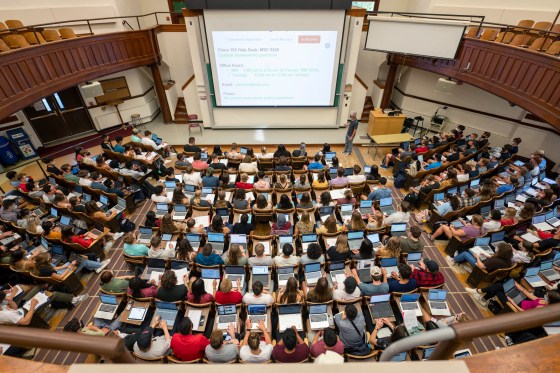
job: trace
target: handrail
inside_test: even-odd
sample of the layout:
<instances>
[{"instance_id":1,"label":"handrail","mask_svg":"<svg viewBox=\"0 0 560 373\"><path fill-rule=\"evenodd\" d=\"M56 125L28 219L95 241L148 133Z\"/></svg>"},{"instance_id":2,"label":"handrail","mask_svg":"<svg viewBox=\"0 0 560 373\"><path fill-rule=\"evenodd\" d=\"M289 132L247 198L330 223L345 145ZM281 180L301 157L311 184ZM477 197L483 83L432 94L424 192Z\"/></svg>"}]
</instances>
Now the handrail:
<instances>
[{"instance_id":1,"label":"handrail","mask_svg":"<svg viewBox=\"0 0 560 373\"><path fill-rule=\"evenodd\" d=\"M405 338L391 344L381 355L380 361L389 361L398 354L419 346L432 343L439 342L430 356L427 360L442 360L450 358L463 342L475 338L507 331L513 332L540 326L544 324L560 320L560 304L556 304L545 307L531 310L520 313L516 312L480 320L454 324L447 328L433 330L428 332Z\"/></svg>"},{"instance_id":2,"label":"handrail","mask_svg":"<svg viewBox=\"0 0 560 373\"><path fill-rule=\"evenodd\" d=\"M108 338L69 333L70 332L56 332L42 329L8 326L0 326L0 342L18 346L26 346L67 351L100 355L116 364L135 364L136 361L129 352L121 338Z\"/></svg>"}]
</instances>

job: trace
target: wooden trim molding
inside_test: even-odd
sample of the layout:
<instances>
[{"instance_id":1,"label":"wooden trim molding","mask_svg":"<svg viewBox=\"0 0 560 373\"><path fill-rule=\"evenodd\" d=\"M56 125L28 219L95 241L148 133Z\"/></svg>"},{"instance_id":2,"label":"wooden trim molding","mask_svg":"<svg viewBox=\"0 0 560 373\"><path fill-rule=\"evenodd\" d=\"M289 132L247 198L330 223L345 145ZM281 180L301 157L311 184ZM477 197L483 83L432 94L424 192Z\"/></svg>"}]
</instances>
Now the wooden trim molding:
<instances>
[{"instance_id":1,"label":"wooden trim molding","mask_svg":"<svg viewBox=\"0 0 560 373\"><path fill-rule=\"evenodd\" d=\"M355 73L355 78L367 91L368 89L368 87L362 79L356 74Z\"/></svg>"},{"instance_id":2,"label":"wooden trim molding","mask_svg":"<svg viewBox=\"0 0 560 373\"><path fill-rule=\"evenodd\" d=\"M376 79L375 78L374 83L377 87L381 89L385 89L385 83L386 82L382 81Z\"/></svg>"},{"instance_id":3,"label":"wooden trim molding","mask_svg":"<svg viewBox=\"0 0 560 373\"><path fill-rule=\"evenodd\" d=\"M185 83L182 87L181 90L184 91L191 82L195 79L195 75L193 74Z\"/></svg>"},{"instance_id":4,"label":"wooden trim molding","mask_svg":"<svg viewBox=\"0 0 560 373\"><path fill-rule=\"evenodd\" d=\"M155 30L157 33L162 32L186 32L186 25L184 24L163 24L155 27Z\"/></svg>"},{"instance_id":5,"label":"wooden trim molding","mask_svg":"<svg viewBox=\"0 0 560 373\"><path fill-rule=\"evenodd\" d=\"M513 122L521 125L533 128L550 132L560 136L560 131L556 130L555 128L551 128L537 125L530 123L524 122L520 120L478 110L457 105L449 104L449 103L418 96L406 93L402 91L399 87L395 86L394 89L398 92L405 97L411 98L432 103L441 106L446 106L465 111L494 118L500 120Z\"/></svg>"},{"instance_id":6,"label":"wooden trim molding","mask_svg":"<svg viewBox=\"0 0 560 373\"><path fill-rule=\"evenodd\" d=\"M160 62L161 58L158 47L155 31L151 28L143 30L125 31L64 40L11 51L2 54L0 61L0 118L4 118L30 105L44 97L67 88L114 73Z\"/></svg>"},{"instance_id":7,"label":"wooden trim molding","mask_svg":"<svg viewBox=\"0 0 560 373\"><path fill-rule=\"evenodd\" d=\"M145 92L132 96L129 97L125 99L123 99L123 102L126 101L141 97L145 96L146 95L154 89L154 87L152 86L145 91ZM107 106L109 104L105 103L101 103L103 104L98 104L86 107L87 109L91 109L99 107Z\"/></svg>"},{"instance_id":8,"label":"wooden trim molding","mask_svg":"<svg viewBox=\"0 0 560 373\"><path fill-rule=\"evenodd\" d=\"M365 17L366 15L366 9L358 7L353 6L351 9L346 10L346 14L347 16L356 17Z\"/></svg>"},{"instance_id":9,"label":"wooden trim molding","mask_svg":"<svg viewBox=\"0 0 560 373\"><path fill-rule=\"evenodd\" d=\"M190 9L183 8L182 11L183 13L183 17L195 17L203 15L203 11L202 10Z\"/></svg>"},{"instance_id":10,"label":"wooden trim molding","mask_svg":"<svg viewBox=\"0 0 560 373\"><path fill-rule=\"evenodd\" d=\"M557 57L505 44L474 39L463 38L459 47L456 59L450 60L394 54L389 56L391 62L428 71L455 79L462 82L472 85L498 96L532 113L560 131L560 63Z\"/></svg>"}]
</instances>

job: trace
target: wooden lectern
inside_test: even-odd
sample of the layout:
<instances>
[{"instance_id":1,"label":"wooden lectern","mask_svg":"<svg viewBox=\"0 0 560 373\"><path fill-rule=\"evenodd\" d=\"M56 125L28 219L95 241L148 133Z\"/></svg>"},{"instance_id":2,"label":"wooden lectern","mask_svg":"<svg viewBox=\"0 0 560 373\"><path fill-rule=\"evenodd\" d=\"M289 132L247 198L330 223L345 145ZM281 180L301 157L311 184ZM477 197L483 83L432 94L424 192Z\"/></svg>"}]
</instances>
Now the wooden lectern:
<instances>
[{"instance_id":1,"label":"wooden lectern","mask_svg":"<svg viewBox=\"0 0 560 373\"><path fill-rule=\"evenodd\" d=\"M401 133L406 115L400 114L393 116L389 116L388 114L384 114L381 109L375 109L370 111L370 113L367 130L368 135L370 136Z\"/></svg>"}]
</instances>

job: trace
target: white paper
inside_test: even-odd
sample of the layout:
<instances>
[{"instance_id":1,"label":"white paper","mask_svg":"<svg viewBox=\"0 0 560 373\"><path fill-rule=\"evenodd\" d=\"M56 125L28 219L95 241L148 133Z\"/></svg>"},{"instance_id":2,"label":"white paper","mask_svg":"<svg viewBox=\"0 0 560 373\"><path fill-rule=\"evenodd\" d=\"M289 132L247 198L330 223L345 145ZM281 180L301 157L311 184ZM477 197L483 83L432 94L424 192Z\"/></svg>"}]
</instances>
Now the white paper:
<instances>
[{"instance_id":1,"label":"white paper","mask_svg":"<svg viewBox=\"0 0 560 373\"><path fill-rule=\"evenodd\" d=\"M522 194L521 194L517 196L516 199L517 201L522 202L524 203L527 199L527 196L526 196Z\"/></svg>"},{"instance_id":2,"label":"white paper","mask_svg":"<svg viewBox=\"0 0 560 373\"><path fill-rule=\"evenodd\" d=\"M174 251L176 247L177 242L175 241L170 241L166 243L165 249L168 250L172 250Z\"/></svg>"},{"instance_id":3,"label":"white paper","mask_svg":"<svg viewBox=\"0 0 560 373\"><path fill-rule=\"evenodd\" d=\"M36 309L37 309L47 302L49 298L48 297L45 293L41 292L40 292L36 294L33 299L37 299L38 303L35 308ZM30 304L31 300L30 300L26 302L23 308L27 310L28 312L30 309Z\"/></svg>"},{"instance_id":4,"label":"white paper","mask_svg":"<svg viewBox=\"0 0 560 373\"><path fill-rule=\"evenodd\" d=\"M325 240L327 245L327 248L329 248L333 246L335 246L337 239L337 237L330 237L332 238L328 238Z\"/></svg>"},{"instance_id":5,"label":"white paper","mask_svg":"<svg viewBox=\"0 0 560 373\"><path fill-rule=\"evenodd\" d=\"M187 315L191 321L193 325L193 329L198 329L199 327L200 321L202 314L202 310L195 309L191 309L188 311L188 315Z\"/></svg>"},{"instance_id":6,"label":"white paper","mask_svg":"<svg viewBox=\"0 0 560 373\"><path fill-rule=\"evenodd\" d=\"M6 295L7 297L11 297L12 299L16 297L21 293L23 292L23 290L18 284L11 289L10 290ZM14 293L15 291L15 295L11 296L13 291Z\"/></svg>"},{"instance_id":7,"label":"white paper","mask_svg":"<svg viewBox=\"0 0 560 373\"><path fill-rule=\"evenodd\" d=\"M177 280L177 285L185 285L185 281L184 283L183 278L186 274L188 276L189 271L188 268L184 268L179 270L174 270L172 271L176 274ZM188 277L187 280L188 282Z\"/></svg>"},{"instance_id":8,"label":"white paper","mask_svg":"<svg viewBox=\"0 0 560 373\"><path fill-rule=\"evenodd\" d=\"M417 326L418 326L418 321L415 310L404 310L403 313L403 318L405 326L408 330L409 330Z\"/></svg>"},{"instance_id":9,"label":"white paper","mask_svg":"<svg viewBox=\"0 0 560 373\"><path fill-rule=\"evenodd\" d=\"M332 199L339 199L344 198L344 192L347 190L344 188L340 188L342 189L338 189L330 190L329 192L331 196Z\"/></svg>"},{"instance_id":10,"label":"white paper","mask_svg":"<svg viewBox=\"0 0 560 373\"><path fill-rule=\"evenodd\" d=\"M555 228L549 224L545 222L543 222L541 223L533 224L533 227L539 230L544 231L552 230Z\"/></svg>"},{"instance_id":11,"label":"white paper","mask_svg":"<svg viewBox=\"0 0 560 373\"><path fill-rule=\"evenodd\" d=\"M162 274L161 272L153 271L152 273L151 271L150 277L148 282L150 282L153 280L155 281L155 285L159 287L160 277Z\"/></svg>"},{"instance_id":12,"label":"white paper","mask_svg":"<svg viewBox=\"0 0 560 373\"><path fill-rule=\"evenodd\" d=\"M378 330L377 337L378 339L382 338L389 337L392 335L392 332L390 328L386 327L382 327L382 328Z\"/></svg>"},{"instance_id":13,"label":"white paper","mask_svg":"<svg viewBox=\"0 0 560 373\"><path fill-rule=\"evenodd\" d=\"M268 241L257 241L259 242L254 242L254 246L255 245L259 243L263 244L264 248L264 255L271 255L270 250L270 242Z\"/></svg>"},{"instance_id":14,"label":"white paper","mask_svg":"<svg viewBox=\"0 0 560 373\"><path fill-rule=\"evenodd\" d=\"M194 217L195 223L195 227L197 227L200 225L202 225L204 227L208 227L209 225L209 216L200 216L195 218Z\"/></svg>"},{"instance_id":15,"label":"white paper","mask_svg":"<svg viewBox=\"0 0 560 373\"><path fill-rule=\"evenodd\" d=\"M346 278L346 275L342 274L336 274L335 276L336 282L339 286L343 284Z\"/></svg>"},{"instance_id":16,"label":"white paper","mask_svg":"<svg viewBox=\"0 0 560 373\"><path fill-rule=\"evenodd\" d=\"M143 319L145 315L146 311L146 309L141 307L133 307L130 311L128 318L130 320L134 320L138 321Z\"/></svg>"},{"instance_id":17,"label":"white paper","mask_svg":"<svg viewBox=\"0 0 560 373\"><path fill-rule=\"evenodd\" d=\"M536 242L540 241L540 238L536 236L531 233L525 233L525 234L521 236L521 238L532 243L536 243Z\"/></svg>"},{"instance_id":18,"label":"white paper","mask_svg":"<svg viewBox=\"0 0 560 373\"><path fill-rule=\"evenodd\" d=\"M206 201L207 201L211 204L213 204L215 199L215 194L209 194L204 197Z\"/></svg>"}]
</instances>

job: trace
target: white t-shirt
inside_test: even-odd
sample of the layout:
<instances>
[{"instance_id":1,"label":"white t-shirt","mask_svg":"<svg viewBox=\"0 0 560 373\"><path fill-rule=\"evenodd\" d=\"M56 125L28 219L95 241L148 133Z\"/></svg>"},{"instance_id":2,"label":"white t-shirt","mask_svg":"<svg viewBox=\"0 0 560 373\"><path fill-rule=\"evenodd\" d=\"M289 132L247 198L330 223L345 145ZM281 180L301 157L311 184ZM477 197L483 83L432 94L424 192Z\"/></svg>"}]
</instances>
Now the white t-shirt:
<instances>
[{"instance_id":1,"label":"white t-shirt","mask_svg":"<svg viewBox=\"0 0 560 373\"><path fill-rule=\"evenodd\" d=\"M336 300L354 300L360 297L361 295L360 288L356 287L355 291L351 294L346 293L346 292L343 287L345 286L341 283L340 288L333 290L333 299Z\"/></svg>"},{"instance_id":2,"label":"white t-shirt","mask_svg":"<svg viewBox=\"0 0 560 373\"><path fill-rule=\"evenodd\" d=\"M171 203L171 200L165 196L153 194L151 197L151 200L156 203Z\"/></svg>"},{"instance_id":3,"label":"white t-shirt","mask_svg":"<svg viewBox=\"0 0 560 373\"><path fill-rule=\"evenodd\" d=\"M483 226L488 232L496 231L500 230L501 226L501 225L500 221L497 221L491 220L487 222L485 222L484 221Z\"/></svg>"},{"instance_id":4,"label":"white t-shirt","mask_svg":"<svg viewBox=\"0 0 560 373\"><path fill-rule=\"evenodd\" d=\"M252 172L258 172L258 170L256 162L251 162L253 163L243 163L239 164L239 171L240 173L247 172L251 173Z\"/></svg>"},{"instance_id":5,"label":"white t-shirt","mask_svg":"<svg viewBox=\"0 0 560 373\"><path fill-rule=\"evenodd\" d=\"M92 180L84 178L80 178L79 180L79 184L85 186L91 187L92 181Z\"/></svg>"},{"instance_id":6,"label":"white t-shirt","mask_svg":"<svg viewBox=\"0 0 560 373\"><path fill-rule=\"evenodd\" d=\"M257 363L261 363L270 360L273 348L272 344L267 344L261 340L260 345L260 353L257 355L253 354L249 346L245 345L241 347L239 355L241 360L245 362Z\"/></svg>"},{"instance_id":7,"label":"white t-shirt","mask_svg":"<svg viewBox=\"0 0 560 373\"><path fill-rule=\"evenodd\" d=\"M5 306L0 311L0 324L12 325L16 325L24 316L25 314L23 309L19 308L15 310L9 308Z\"/></svg>"},{"instance_id":8,"label":"white t-shirt","mask_svg":"<svg viewBox=\"0 0 560 373\"><path fill-rule=\"evenodd\" d=\"M162 249L164 250L157 250L157 251L150 248L148 252L148 258L156 258L167 259L174 258L175 254L174 250Z\"/></svg>"},{"instance_id":9,"label":"white t-shirt","mask_svg":"<svg viewBox=\"0 0 560 373\"><path fill-rule=\"evenodd\" d=\"M366 176L364 175L349 175L347 178L349 183L355 183L362 182L366 180Z\"/></svg>"},{"instance_id":10,"label":"white t-shirt","mask_svg":"<svg viewBox=\"0 0 560 373\"><path fill-rule=\"evenodd\" d=\"M457 175L457 179L459 182L463 182L469 180L469 176L466 172L465 174L459 174Z\"/></svg>"},{"instance_id":11,"label":"white t-shirt","mask_svg":"<svg viewBox=\"0 0 560 373\"><path fill-rule=\"evenodd\" d=\"M139 349L139 348L136 342L133 347L134 353L141 357L146 358L156 358L165 356L170 347L170 340L166 340L164 336L160 336L153 338L152 343L148 351L143 351Z\"/></svg>"},{"instance_id":12,"label":"white t-shirt","mask_svg":"<svg viewBox=\"0 0 560 373\"><path fill-rule=\"evenodd\" d=\"M151 139L144 137L143 139L142 137L142 142L144 145L148 145L154 148L155 149L159 149L163 147L163 144L159 146Z\"/></svg>"},{"instance_id":13,"label":"white t-shirt","mask_svg":"<svg viewBox=\"0 0 560 373\"><path fill-rule=\"evenodd\" d=\"M202 184L202 180L199 174L200 173L195 173L189 174L185 173L184 175L183 173L183 179L184 183L190 185L199 186Z\"/></svg>"},{"instance_id":14,"label":"white t-shirt","mask_svg":"<svg viewBox=\"0 0 560 373\"><path fill-rule=\"evenodd\" d=\"M282 255L278 255L273 258L274 262L277 266L293 266L298 264L299 263L299 259L298 257L293 255L286 259Z\"/></svg>"},{"instance_id":15,"label":"white t-shirt","mask_svg":"<svg viewBox=\"0 0 560 373\"><path fill-rule=\"evenodd\" d=\"M243 297L243 303L248 304L264 304L268 305L274 303L274 301L273 297L269 294L262 293L260 297L256 297L253 292L247 292Z\"/></svg>"},{"instance_id":16,"label":"white t-shirt","mask_svg":"<svg viewBox=\"0 0 560 373\"><path fill-rule=\"evenodd\" d=\"M384 221L384 225L389 225L395 223L408 223L410 219L410 215L408 212L396 211L396 212L388 216Z\"/></svg>"}]
</instances>

